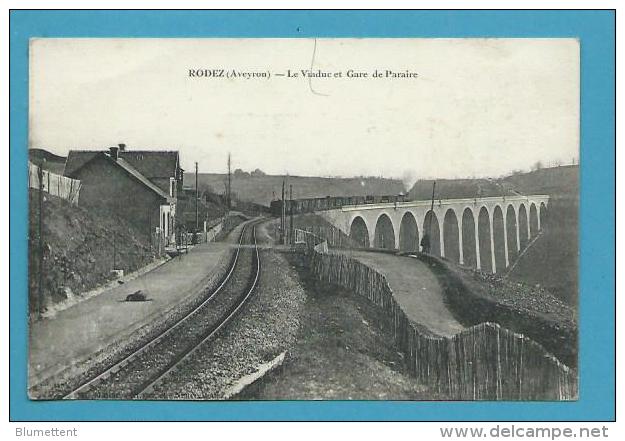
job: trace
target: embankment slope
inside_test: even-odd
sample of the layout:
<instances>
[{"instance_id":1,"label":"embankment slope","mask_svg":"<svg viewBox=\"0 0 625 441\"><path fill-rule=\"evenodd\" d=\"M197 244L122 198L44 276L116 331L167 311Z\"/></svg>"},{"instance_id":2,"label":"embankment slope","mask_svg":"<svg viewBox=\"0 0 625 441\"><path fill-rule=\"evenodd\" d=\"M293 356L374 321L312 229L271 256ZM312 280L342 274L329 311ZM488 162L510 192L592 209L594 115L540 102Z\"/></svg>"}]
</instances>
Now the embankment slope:
<instances>
[{"instance_id":1,"label":"embankment slope","mask_svg":"<svg viewBox=\"0 0 625 441\"><path fill-rule=\"evenodd\" d=\"M111 269L121 269L127 272L135 271L155 260L156 256L142 237L128 222L109 213L85 209L45 193L43 208L44 219L43 226L43 253L44 257L43 278L43 293L46 306L67 299L68 295L83 293L104 283L112 278ZM31 312L37 307L39 247L38 222L39 217L38 190L30 190L29 210L29 291Z\"/></svg>"},{"instance_id":2,"label":"embankment slope","mask_svg":"<svg viewBox=\"0 0 625 441\"><path fill-rule=\"evenodd\" d=\"M550 196L546 222L541 225L543 229L541 236L525 253L514 266L508 275L510 279L547 289L568 305L577 306L578 296L578 257L579 170L579 166L573 165L539 169L526 173L517 173L502 179L456 179L436 181L435 198L467 198L527 194L545 194ZM432 194L432 181L417 181L410 191L409 196L413 199L430 199Z\"/></svg>"}]
</instances>

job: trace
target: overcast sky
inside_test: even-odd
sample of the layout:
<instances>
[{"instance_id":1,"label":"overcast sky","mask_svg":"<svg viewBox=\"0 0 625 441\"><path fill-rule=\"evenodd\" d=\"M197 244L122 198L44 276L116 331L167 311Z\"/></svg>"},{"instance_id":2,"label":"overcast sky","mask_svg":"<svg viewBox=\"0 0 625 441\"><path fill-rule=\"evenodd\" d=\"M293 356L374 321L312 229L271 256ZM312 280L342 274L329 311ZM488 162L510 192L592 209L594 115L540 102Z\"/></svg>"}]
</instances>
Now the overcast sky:
<instances>
[{"instance_id":1,"label":"overcast sky","mask_svg":"<svg viewBox=\"0 0 625 441\"><path fill-rule=\"evenodd\" d=\"M198 161L200 171L225 172L227 152L232 152L233 168L303 175L366 175L407 178L498 176L516 169L527 169L538 160L544 163L577 161L579 146L579 45L574 39L318 39L302 39L39 39L31 42L30 145L64 155L71 149L105 149L118 143L126 143L129 149L155 149L180 150L183 168L190 171ZM190 78L189 69L205 69L245 72L270 72L270 79ZM311 68L315 71L342 72L343 78L313 79L279 77L274 74ZM344 78L348 69L372 74L374 70L418 73L418 78Z\"/></svg>"}]
</instances>

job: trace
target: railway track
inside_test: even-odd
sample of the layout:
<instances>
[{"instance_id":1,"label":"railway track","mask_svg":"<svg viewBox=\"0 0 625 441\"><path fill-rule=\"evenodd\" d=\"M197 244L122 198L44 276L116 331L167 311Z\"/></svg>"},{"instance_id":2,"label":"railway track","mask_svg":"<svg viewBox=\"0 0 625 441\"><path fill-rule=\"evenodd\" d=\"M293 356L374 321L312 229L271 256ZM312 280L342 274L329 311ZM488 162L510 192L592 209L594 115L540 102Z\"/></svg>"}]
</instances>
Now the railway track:
<instances>
[{"instance_id":1,"label":"railway track","mask_svg":"<svg viewBox=\"0 0 625 441\"><path fill-rule=\"evenodd\" d=\"M162 380L180 368L180 366L200 348L214 338L238 313L253 293L258 283L260 271L260 261L256 238L256 222L244 227L230 268L223 280L212 292L208 293L203 301L172 325L120 360L64 395L63 399L140 399L155 389Z\"/></svg>"}]
</instances>

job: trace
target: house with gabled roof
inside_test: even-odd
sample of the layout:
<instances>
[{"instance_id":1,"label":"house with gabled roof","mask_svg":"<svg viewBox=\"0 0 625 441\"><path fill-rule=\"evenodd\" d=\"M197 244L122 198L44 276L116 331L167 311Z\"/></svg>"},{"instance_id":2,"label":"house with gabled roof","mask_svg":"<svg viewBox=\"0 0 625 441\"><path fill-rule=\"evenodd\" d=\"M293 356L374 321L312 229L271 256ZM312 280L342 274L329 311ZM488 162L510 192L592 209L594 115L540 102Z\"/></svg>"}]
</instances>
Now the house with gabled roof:
<instances>
[{"instance_id":1,"label":"house with gabled roof","mask_svg":"<svg viewBox=\"0 0 625 441\"><path fill-rule=\"evenodd\" d=\"M102 209L126 219L149 239L165 246L175 242L177 190L182 188L183 171L180 165L178 151L129 151L123 143L106 151L80 150L70 150L65 164L64 176L80 179L82 183L80 205L97 209Z\"/></svg>"}]
</instances>

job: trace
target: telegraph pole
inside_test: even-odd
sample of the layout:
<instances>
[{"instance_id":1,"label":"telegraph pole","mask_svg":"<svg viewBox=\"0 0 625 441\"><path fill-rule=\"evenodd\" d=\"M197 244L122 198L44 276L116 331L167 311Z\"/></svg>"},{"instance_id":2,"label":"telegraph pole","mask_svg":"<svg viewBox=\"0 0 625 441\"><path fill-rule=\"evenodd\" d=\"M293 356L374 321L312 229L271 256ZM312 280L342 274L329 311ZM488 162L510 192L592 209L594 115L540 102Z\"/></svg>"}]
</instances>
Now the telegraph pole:
<instances>
[{"instance_id":1,"label":"telegraph pole","mask_svg":"<svg viewBox=\"0 0 625 441\"><path fill-rule=\"evenodd\" d=\"M289 241L292 245L293 243L293 197L292 186L290 183L289 188L289 220Z\"/></svg>"},{"instance_id":2,"label":"telegraph pole","mask_svg":"<svg viewBox=\"0 0 625 441\"><path fill-rule=\"evenodd\" d=\"M425 245L427 245L427 250L422 249L422 252L430 253L431 247L432 246L431 241L431 229L432 217L434 216L433 209L434 205L435 191L436 181L433 181L432 194L430 210L430 215L427 221L427 226L425 226L424 239L428 238L426 242L425 240ZM426 215L427 217L427 212Z\"/></svg>"},{"instance_id":3,"label":"telegraph pole","mask_svg":"<svg viewBox=\"0 0 625 441\"><path fill-rule=\"evenodd\" d=\"M196 222L195 231L198 232L199 228L199 220L198 201L199 197L198 180L198 162L195 162L195 185L196 189L195 196L195 202Z\"/></svg>"},{"instance_id":4,"label":"telegraph pole","mask_svg":"<svg viewBox=\"0 0 625 441\"><path fill-rule=\"evenodd\" d=\"M281 205L281 224L280 241L282 245L284 242L285 219L285 183L284 178L282 184Z\"/></svg>"},{"instance_id":5,"label":"telegraph pole","mask_svg":"<svg viewBox=\"0 0 625 441\"><path fill-rule=\"evenodd\" d=\"M40 164L37 171L39 183L39 192L38 196L39 214L38 231L39 235L38 242L39 254L38 289L37 307L40 318L43 311L44 300L43 287L44 260L43 231L43 225L44 209L43 204L44 198L43 193L44 189L43 178L43 170Z\"/></svg>"},{"instance_id":6,"label":"telegraph pole","mask_svg":"<svg viewBox=\"0 0 625 441\"><path fill-rule=\"evenodd\" d=\"M429 218L428 221L427 233L431 235L431 231L430 230L432 217L433 215L433 211L435 195L435 191L436 181L434 181L432 189L431 205L430 212L431 213Z\"/></svg>"},{"instance_id":7,"label":"telegraph pole","mask_svg":"<svg viewBox=\"0 0 625 441\"><path fill-rule=\"evenodd\" d=\"M232 154L228 153L227 165L228 169L228 181L227 188L228 186L227 193L227 204L228 212L230 211L231 205L231 155Z\"/></svg>"}]
</instances>

